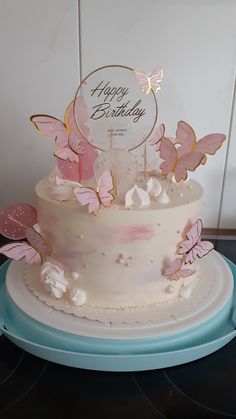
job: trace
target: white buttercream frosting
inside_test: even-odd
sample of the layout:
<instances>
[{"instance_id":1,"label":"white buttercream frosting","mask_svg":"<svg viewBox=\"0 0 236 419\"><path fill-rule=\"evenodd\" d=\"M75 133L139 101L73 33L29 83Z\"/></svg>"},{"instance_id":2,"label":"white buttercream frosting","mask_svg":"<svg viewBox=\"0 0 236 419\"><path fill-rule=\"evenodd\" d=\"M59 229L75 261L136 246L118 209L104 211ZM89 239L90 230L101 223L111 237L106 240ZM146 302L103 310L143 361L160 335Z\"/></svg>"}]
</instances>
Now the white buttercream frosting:
<instances>
[{"instance_id":1,"label":"white buttercream frosting","mask_svg":"<svg viewBox=\"0 0 236 419\"><path fill-rule=\"evenodd\" d=\"M163 205L155 199L151 201L149 206L144 208L131 207L129 210L120 204L118 209L110 208L102 208L98 217L90 216L85 208L79 206L74 201L58 202L51 198L49 194L48 179L43 179L36 187L38 199L38 221L45 236L56 260L60 260L66 267L66 278L70 283L70 290L77 286L86 293L86 304L96 307L117 308L151 304L173 300L179 296L179 292L182 282L187 283L186 279L181 278L177 281L171 281L176 289L174 293L170 294L164 291L170 282L162 276L163 262L168 256L168 260L172 260L176 255L176 246L181 240L181 232L185 231L188 220L195 220L201 217L203 189L194 181L184 184L171 185L165 178L158 179L166 190L170 198L169 204ZM82 276L76 281L71 274L75 270ZM63 299L70 301L70 295L68 291L63 295ZM184 196L180 197L182 191Z\"/></svg>"},{"instance_id":2,"label":"white buttercream frosting","mask_svg":"<svg viewBox=\"0 0 236 419\"><path fill-rule=\"evenodd\" d=\"M50 262L51 261L46 261L42 266L41 268L40 277L42 281L44 284L45 289L49 291L52 296L56 298L61 298L63 294L67 291L68 283L66 279L64 274L64 270L62 269L54 263Z\"/></svg>"},{"instance_id":3,"label":"white buttercream frosting","mask_svg":"<svg viewBox=\"0 0 236 419\"><path fill-rule=\"evenodd\" d=\"M53 198L59 201L66 201L75 199L74 196L73 192L76 187L80 186L80 184L69 180L60 178L57 176L55 177L51 177L50 180L50 193Z\"/></svg>"},{"instance_id":4,"label":"white buttercream frosting","mask_svg":"<svg viewBox=\"0 0 236 419\"><path fill-rule=\"evenodd\" d=\"M156 178L152 177L148 180L147 185L147 191L151 198L155 198L159 196L161 194L162 190L162 186L161 184Z\"/></svg>"},{"instance_id":5,"label":"white buttercream frosting","mask_svg":"<svg viewBox=\"0 0 236 419\"><path fill-rule=\"evenodd\" d=\"M79 306L83 305L86 301L86 293L84 291L77 287L74 287L70 292L70 300L74 306Z\"/></svg>"},{"instance_id":6,"label":"white buttercream frosting","mask_svg":"<svg viewBox=\"0 0 236 419\"><path fill-rule=\"evenodd\" d=\"M168 204L170 201L170 199L165 189L163 189L163 190L159 196L158 198L158 202L160 202L162 204Z\"/></svg>"},{"instance_id":7,"label":"white buttercream frosting","mask_svg":"<svg viewBox=\"0 0 236 419\"><path fill-rule=\"evenodd\" d=\"M130 207L132 206L140 208L145 207L150 205L150 199L149 195L144 189L140 188L136 185L126 193L125 198L125 205L126 207Z\"/></svg>"}]
</instances>

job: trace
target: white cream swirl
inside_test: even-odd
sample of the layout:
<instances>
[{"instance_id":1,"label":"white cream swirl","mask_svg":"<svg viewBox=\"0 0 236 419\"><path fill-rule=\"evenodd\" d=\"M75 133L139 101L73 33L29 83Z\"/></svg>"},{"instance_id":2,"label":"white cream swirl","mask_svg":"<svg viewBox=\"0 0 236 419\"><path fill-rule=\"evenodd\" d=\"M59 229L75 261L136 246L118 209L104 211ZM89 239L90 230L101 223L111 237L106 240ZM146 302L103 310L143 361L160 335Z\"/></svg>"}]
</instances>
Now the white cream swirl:
<instances>
[{"instance_id":1,"label":"white cream swirl","mask_svg":"<svg viewBox=\"0 0 236 419\"><path fill-rule=\"evenodd\" d=\"M75 199L73 192L76 187L80 186L80 183L71 181L66 179L59 178L58 176L54 177L50 177L50 193L53 198L59 201L66 201Z\"/></svg>"},{"instance_id":2,"label":"white cream swirl","mask_svg":"<svg viewBox=\"0 0 236 419\"><path fill-rule=\"evenodd\" d=\"M152 177L148 180L147 185L147 191L151 198L155 198L159 196L161 194L162 190L162 186L161 184L156 178Z\"/></svg>"},{"instance_id":3,"label":"white cream swirl","mask_svg":"<svg viewBox=\"0 0 236 419\"><path fill-rule=\"evenodd\" d=\"M40 277L42 281L44 284L45 289L49 291L52 296L56 298L61 298L66 291L69 284L65 277L64 270L55 264L49 261L46 261L42 266L41 268Z\"/></svg>"},{"instance_id":4,"label":"white cream swirl","mask_svg":"<svg viewBox=\"0 0 236 419\"><path fill-rule=\"evenodd\" d=\"M126 193L125 198L125 206L128 207L134 206L140 208L145 207L150 205L150 198L148 193L144 190L136 185Z\"/></svg>"},{"instance_id":5,"label":"white cream swirl","mask_svg":"<svg viewBox=\"0 0 236 419\"><path fill-rule=\"evenodd\" d=\"M83 305L86 301L86 293L79 288L78 287L74 287L70 292L70 300L74 306L79 306Z\"/></svg>"}]
</instances>

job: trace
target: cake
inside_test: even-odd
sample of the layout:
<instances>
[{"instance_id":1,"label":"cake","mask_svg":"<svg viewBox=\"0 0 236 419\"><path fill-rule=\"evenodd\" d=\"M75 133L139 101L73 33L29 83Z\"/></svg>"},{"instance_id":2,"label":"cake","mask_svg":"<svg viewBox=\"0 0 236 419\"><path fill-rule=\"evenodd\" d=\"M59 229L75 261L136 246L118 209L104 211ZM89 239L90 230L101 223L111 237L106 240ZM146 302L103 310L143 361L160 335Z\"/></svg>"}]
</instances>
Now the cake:
<instances>
[{"instance_id":1,"label":"cake","mask_svg":"<svg viewBox=\"0 0 236 419\"><path fill-rule=\"evenodd\" d=\"M34 115L31 120L37 130L46 137L55 139L57 168L48 176L39 181L36 186L37 209L25 204L17 204L0 211L0 233L11 239L27 239L27 241L10 243L0 248L0 252L16 260L24 259L27 265L25 279L33 293L48 304L58 308L57 301L62 300L59 310L69 306L77 308L76 315L84 315L80 308L86 306L93 310L107 311L107 321L110 310L122 312L125 322L127 311L171 304L178 299L193 298L195 287L201 275L201 258L206 256L214 247L209 241L201 241L203 209L203 187L196 181L189 179L189 172L198 168L203 170L209 154L214 155L225 139L224 134L209 134L198 141L191 126L183 121L178 122L175 137L166 136L164 123L155 128L157 116L157 104L155 94L159 91L163 73L162 69L155 69L148 76L142 70L119 66L107 66L98 70L107 71L112 67L115 72L128 71L130 83L134 84L133 90L126 87L114 87L114 73L109 81L97 70L84 80L66 112L64 121L44 115ZM139 124L140 140L135 144L137 132L136 127L148 113L149 108L155 122ZM152 153L156 161L156 170L148 168L148 154ZM143 155L138 159L132 152L143 146ZM43 287L44 296L39 292L37 284ZM135 124L135 135L130 131ZM119 142L125 138L125 147ZM103 141L97 146L96 140ZM130 137L132 143L127 146Z\"/></svg>"}]
</instances>

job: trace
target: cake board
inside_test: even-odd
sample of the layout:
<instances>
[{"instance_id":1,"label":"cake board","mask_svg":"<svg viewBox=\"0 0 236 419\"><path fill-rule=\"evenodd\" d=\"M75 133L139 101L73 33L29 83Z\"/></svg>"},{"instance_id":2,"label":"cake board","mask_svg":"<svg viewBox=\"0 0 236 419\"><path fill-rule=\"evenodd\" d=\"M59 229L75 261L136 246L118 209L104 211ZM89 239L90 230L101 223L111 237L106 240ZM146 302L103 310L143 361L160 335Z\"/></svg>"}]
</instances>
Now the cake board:
<instances>
[{"instance_id":1,"label":"cake board","mask_svg":"<svg viewBox=\"0 0 236 419\"><path fill-rule=\"evenodd\" d=\"M149 328L149 337L142 337L130 338L120 338L113 333L113 339L97 337L102 332L94 333L96 337L84 336L59 330L42 323L28 315L15 304L7 292L5 281L6 274L10 263L6 262L0 269L1 278L0 287L0 332L24 350L49 361L69 366L87 369L105 371L137 371L164 368L193 361L209 354L221 348L233 339L236 334L235 327L236 291L221 310L199 327L188 328L182 331L161 336L151 336ZM236 268L234 264L222 256L231 270L235 281L236 273ZM103 326L104 337L112 326L108 323ZM125 325L127 336L131 336L132 325ZM44 305L45 309L45 316L50 308ZM96 325L90 331L90 336L96 328ZM39 305L43 303L38 301Z\"/></svg>"}]
</instances>

